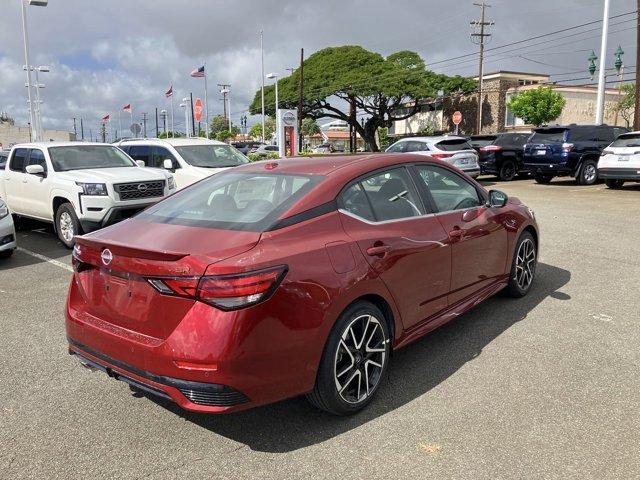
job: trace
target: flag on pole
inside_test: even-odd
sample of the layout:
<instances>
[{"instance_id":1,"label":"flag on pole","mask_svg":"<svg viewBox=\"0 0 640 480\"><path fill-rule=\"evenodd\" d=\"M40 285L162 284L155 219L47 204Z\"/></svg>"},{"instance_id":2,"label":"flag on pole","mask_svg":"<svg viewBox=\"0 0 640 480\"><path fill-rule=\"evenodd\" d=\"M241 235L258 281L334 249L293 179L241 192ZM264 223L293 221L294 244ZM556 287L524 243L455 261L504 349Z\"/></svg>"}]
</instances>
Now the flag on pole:
<instances>
[{"instance_id":1,"label":"flag on pole","mask_svg":"<svg viewBox=\"0 0 640 480\"><path fill-rule=\"evenodd\" d=\"M105 122L110 121L110 114L106 114L103 118L102 116L102 121Z\"/></svg>"},{"instance_id":2,"label":"flag on pole","mask_svg":"<svg viewBox=\"0 0 640 480\"><path fill-rule=\"evenodd\" d=\"M171 85L170 87L165 93L166 98L172 97L173 95L173 86Z\"/></svg>"},{"instance_id":3,"label":"flag on pole","mask_svg":"<svg viewBox=\"0 0 640 480\"><path fill-rule=\"evenodd\" d=\"M132 109L132 105L130 103L126 105L125 105L122 110L125 112L127 112L131 113Z\"/></svg>"},{"instance_id":4,"label":"flag on pole","mask_svg":"<svg viewBox=\"0 0 640 480\"><path fill-rule=\"evenodd\" d=\"M193 70L190 74L191 77L195 77L200 78L205 77L205 67L204 65L200 67Z\"/></svg>"}]
</instances>

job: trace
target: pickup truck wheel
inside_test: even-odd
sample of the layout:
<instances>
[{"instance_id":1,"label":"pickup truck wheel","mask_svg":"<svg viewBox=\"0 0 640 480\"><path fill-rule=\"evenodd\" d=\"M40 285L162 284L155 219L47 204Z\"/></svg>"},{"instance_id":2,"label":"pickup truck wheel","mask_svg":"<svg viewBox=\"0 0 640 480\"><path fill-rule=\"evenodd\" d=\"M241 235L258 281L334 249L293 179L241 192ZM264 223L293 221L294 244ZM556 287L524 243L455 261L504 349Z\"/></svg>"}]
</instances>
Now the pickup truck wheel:
<instances>
[{"instance_id":1,"label":"pickup truck wheel","mask_svg":"<svg viewBox=\"0 0 640 480\"><path fill-rule=\"evenodd\" d=\"M75 241L75 236L82 233L80 224L75 213L73 206L69 203L64 203L57 210L55 218L57 235L63 244L68 248L73 248Z\"/></svg>"},{"instance_id":2,"label":"pickup truck wheel","mask_svg":"<svg viewBox=\"0 0 640 480\"><path fill-rule=\"evenodd\" d=\"M604 181L606 185L609 189L620 189L624 186L624 181L622 180L612 179L608 179Z\"/></svg>"},{"instance_id":3,"label":"pickup truck wheel","mask_svg":"<svg viewBox=\"0 0 640 480\"><path fill-rule=\"evenodd\" d=\"M581 185L592 185L596 183L598 177L597 172L597 163L593 160L585 160L582 165L579 172L578 180Z\"/></svg>"},{"instance_id":4,"label":"pickup truck wheel","mask_svg":"<svg viewBox=\"0 0 640 480\"><path fill-rule=\"evenodd\" d=\"M515 163L511 159L503 162L502 166L500 168L499 175L499 179L503 181L512 181L515 176L516 176L517 170Z\"/></svg>"},{"instance_id":5,"label":"pickup truck wheel","mask_svg":"<svg viewBox=\"0 0 640 480\"><path fill-rule=\"evenodd\" d=\"M535 178L536 183L543 184L549 184L551 181L553 177L550 175L537 174L536 173Z\"/></svg>"}]
</instances>

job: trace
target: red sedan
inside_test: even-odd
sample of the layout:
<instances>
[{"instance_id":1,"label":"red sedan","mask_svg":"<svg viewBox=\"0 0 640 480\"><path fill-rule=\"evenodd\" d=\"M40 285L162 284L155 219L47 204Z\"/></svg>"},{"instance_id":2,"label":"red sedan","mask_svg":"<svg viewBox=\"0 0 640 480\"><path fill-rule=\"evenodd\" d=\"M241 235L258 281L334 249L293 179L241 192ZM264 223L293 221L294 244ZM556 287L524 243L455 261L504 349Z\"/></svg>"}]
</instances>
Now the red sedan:
<instances>
[{"instance_id":1,"label":"red sedan","mask_svg":"<svg viewBox=\"0 0 640 480\"><path fill-rule=\"evenodd\" d=\"M458 170L441 161L409 153L337 158L299 159L253 163L215 175L169 197L131 219L77 239L73 255L74 271L66 307L66 327L70 352L84 364L130 384L135 389L169 399L188 410L215 413L235 411L303 394L318 407L340 415L359 411L373 399L388 366L391 350L401 348L502 290L515 298L527 295L535 275L539 238L534 213L519 201L498 191L488 191Z\"/></svg>"}]
</instances>

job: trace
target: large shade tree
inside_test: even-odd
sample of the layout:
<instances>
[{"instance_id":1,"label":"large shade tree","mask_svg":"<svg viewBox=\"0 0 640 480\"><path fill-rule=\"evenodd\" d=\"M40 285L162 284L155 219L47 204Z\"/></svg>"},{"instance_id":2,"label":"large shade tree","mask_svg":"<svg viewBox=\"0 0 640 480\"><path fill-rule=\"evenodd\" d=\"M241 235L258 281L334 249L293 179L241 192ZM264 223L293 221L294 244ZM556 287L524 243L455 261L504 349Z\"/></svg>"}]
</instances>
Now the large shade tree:
<instances>
[{"instance_id":1,"label":"large shade tree","mask_svg":"<svg viewBox=\"0 0 640 480\"><path fill-rule=\"evenodd\" d=\"M353 126L373 152L379 150L375 134L379 128L391 127L394 121L407 119L420 111L420 101L435 97L440 89L446 94L458 92L468 93L476 89L476 81L459 76L451 77L427 70L424 61L416 52L402 51L386 57L358 46L327 47L311 55L304 64L303 115L308 118L317 119L326 117L342 120ZM300 69L279 81L279 100L281 108L297 108L299 96ZM275 114L275 87L271 85L265 88L265 105L268 114ZM261 109L261 92L258 91L251 106L251 113L258 114ZM356 115L350 115L351 111L356 111L362 120L358 121ZM348 106L352 104L355 110Z\"/></svg>"}]
</instances>

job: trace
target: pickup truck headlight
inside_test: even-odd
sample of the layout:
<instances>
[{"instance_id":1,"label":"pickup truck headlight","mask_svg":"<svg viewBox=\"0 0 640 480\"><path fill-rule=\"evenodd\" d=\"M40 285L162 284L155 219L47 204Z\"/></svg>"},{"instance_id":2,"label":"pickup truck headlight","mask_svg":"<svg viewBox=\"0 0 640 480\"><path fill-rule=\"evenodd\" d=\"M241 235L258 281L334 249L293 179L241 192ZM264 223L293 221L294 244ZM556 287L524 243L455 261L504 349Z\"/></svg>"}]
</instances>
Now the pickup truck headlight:
<instances>
[{"instance_id":1,"label":"pickup truck headlight","mask_svg":"<svg viewBox=\"0 0 640 480\"><path fill-rule=\"evenodd\" d=\"M77 186L81 187L84 195L95 196L108 196L106 184L102 183L88 183L76 182Z\"/></svg>"},{"instance_id":2,"label":"pickup truck headlight","mask_svg":"<svg viewBox=\"0 0 640 480\"><path fill-rule=\"evenodd\" d=\"M170 176L168 179L168 186L169 190L173 190L176 189L176 184L175 180L173 176Z\"/></svg>"},{"instance_id":3,"label":"pickup truck headlight","mask_svg":"<svg viewBox=\"0 0 640 480\"><path fill-rule=\"evenodd\" d=\"M9 215L9 211L7 206L4 202L4 201L0 199L0 219L2 219Z\"/></svg>"}]
</instances>

